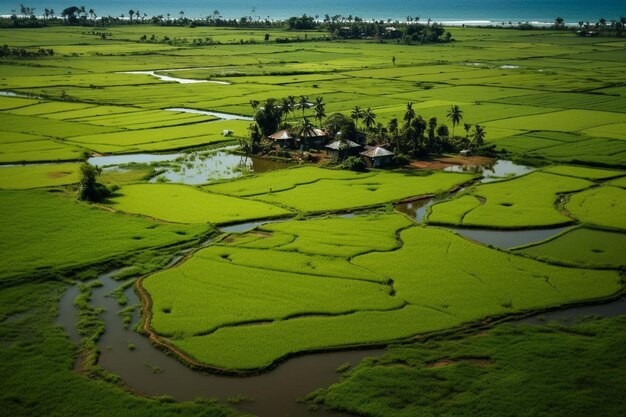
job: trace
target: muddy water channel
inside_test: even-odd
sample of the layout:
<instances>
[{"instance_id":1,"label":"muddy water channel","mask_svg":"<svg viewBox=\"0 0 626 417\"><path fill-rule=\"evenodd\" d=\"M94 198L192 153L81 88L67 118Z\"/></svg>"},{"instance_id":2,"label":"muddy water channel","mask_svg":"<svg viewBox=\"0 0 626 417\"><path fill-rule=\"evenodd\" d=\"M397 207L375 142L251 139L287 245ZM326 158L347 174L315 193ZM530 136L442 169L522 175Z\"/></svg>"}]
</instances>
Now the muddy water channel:
<instances>
[{"instance_id":1,"label":"muddy water channel","mask_svg":"<svg viewBox=\"0 0 626 417\"><path fill-rule=\"evenodd\" d=\"M323 409L310 410L308 405L298 403L297 399L319 388L328 386L338 381L337 368L347 363L355 365L367 357L380 356L384 349L357 350L312 354L293 358L264 374L246 377L219 376L193 371L175 359L156 349L149 343L147 338L130 329L139 321L139 309L135 310L130 328L125 327L119 312L123 307L109 294L122 284L111 277L115 272L101 275L98 279L103 285L93 288L92 305L105 309L101 317L107 328L97 345L101 351L99 365L120 376L125 383L134 390L151 396L168 395L179 401L193 400L199 397L219 399L222 403L262 417L302 416L335 417L348 416ZM612 316L626 314L626 298L607 303L574 307L567 309L543 313L516 321L523 324L540 324L554 320L569 324L578 317L591 315ZM70 335L74 344L79 342L76 326L77 315L72 301L78 294L78 288L72 285L61 299L58 321ZM139 306L140 302L132 287L124 291L130 305ZM128 349L132 343L134 349Z\"/></svg>"},{"instance_id":2,"label":"muddy water channel","mask_svg":"<svg viewBox=\"0 0 626 417\"><path fill-rule=\"evenodd\" d=\"M191 370L176 359L154 348L145 337L125 327L118 312L124 308L109 294L122 284L107 273L97 278L104 286L93 288L92 305L105 309L101 317L107 328L97 345L101 351L99 365L120 376L125 383L134 390L152 396L169 395L180 401L194 400L199 397L215 398L242 411L253 413L261 417L304 416L341 417L341 414L320 409L315 411L309 410L307 405L298 403L297 399L318 388L330 385L338 380L337 368L345 363L356 364L366 357L380 355L383 349L373 349L315 354L293 358L267 373L248 377L235 377L206 374ZM72 336L72 340L77 344L76 325L76 312L72 302L78 294L77 286L69 288L60 301L60 313L58 321ZM131 287L124 292L129 305L139 305L140 301ZM139 318L139 309L134 312L132 328ZM129 350L129 344L134 345L135 349Z\"/></svg>"}]
</instances>

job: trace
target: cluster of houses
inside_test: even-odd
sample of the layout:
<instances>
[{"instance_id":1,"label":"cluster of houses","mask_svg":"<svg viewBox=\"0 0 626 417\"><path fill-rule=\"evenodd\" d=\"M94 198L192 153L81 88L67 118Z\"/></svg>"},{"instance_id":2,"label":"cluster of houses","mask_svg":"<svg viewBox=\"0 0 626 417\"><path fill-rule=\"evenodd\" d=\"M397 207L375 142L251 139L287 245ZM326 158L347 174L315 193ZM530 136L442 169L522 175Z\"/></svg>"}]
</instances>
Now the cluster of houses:
<instances>
[{"instance_id":1,"label":"cluster of houses","mask_svg":"<svg viewBox=\"0 0 626 417\"><path fill-rule=\"evenodd\" d=\"M267 137L273 144L284 149L300 149L305 150L314 149L318 151L324 149L330 158L340 160L350 156L361 156L369 166L376 168L389 166L392 164L394 153L382 147L376 146L365 146L350 140L342 140L340 132L334 140L325 130L315 128L303 135L292 134L289 130L281 130Z\"/></svg>"}]
</instances>

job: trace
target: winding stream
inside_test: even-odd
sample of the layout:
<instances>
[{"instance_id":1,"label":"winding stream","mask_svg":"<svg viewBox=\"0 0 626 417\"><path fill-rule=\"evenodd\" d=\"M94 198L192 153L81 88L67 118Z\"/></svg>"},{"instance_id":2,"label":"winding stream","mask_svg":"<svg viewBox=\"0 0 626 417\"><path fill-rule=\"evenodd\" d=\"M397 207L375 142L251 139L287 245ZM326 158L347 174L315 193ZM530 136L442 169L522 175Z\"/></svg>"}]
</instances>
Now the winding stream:
<instances>
[{"instance_id":1,"label":"winding stream","mask_svg":"<svg viewBox=\"0 0 626 417\"><path fill-rule=\"evenodd\" d=\"M310 410L308 405L298 403L297 399L319 388L328 386L338 381L337 368L347 363L355 365L365 358L382 355L384 349L369 349L310 354L293 358L281 364L270 372L248 377L220 376L193 371L174 358L154 348L144 336L126 328L117 312L123 309L114 298L108 295L122 283L111 278L115 272L101 275L98 279L103 285L92 289L92 306L105 308L102 318L106 326L106 331L98 342L100 352L99 365L120 376L125 383L134 390L151 396L168 395L179 401L189 401L199 397L210 398L219 398L221 402L244 412L254 413L260 417L299 416L344 417L348 415L332 412L324 409ZM574 307L540 314L514 322L524 324L541 324L555 319L569 325L578 316L600 315L609 317L626 314L626 298L607 303ZM78 286L71 286L61 298L58 322L66 329L74 343L79 343L75 325L77 317L73 301L78 294ZM131 286L124 293L130 305L139 305L140 301ZM131 327L139 321L139 309L135 310ZM131 343L135 349L128 349Z\"/></svg>"}]
</instances>

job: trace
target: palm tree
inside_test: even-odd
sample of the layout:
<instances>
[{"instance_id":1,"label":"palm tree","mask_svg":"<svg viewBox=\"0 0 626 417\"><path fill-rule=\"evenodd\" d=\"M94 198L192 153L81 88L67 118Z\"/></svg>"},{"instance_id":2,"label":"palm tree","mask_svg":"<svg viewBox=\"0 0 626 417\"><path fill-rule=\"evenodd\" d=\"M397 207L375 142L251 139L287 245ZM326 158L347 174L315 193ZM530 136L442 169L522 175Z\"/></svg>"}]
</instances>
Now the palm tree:
<instances>
[{"instance_id":1,"label":"palm tree","mask_svg":"<svg viewBox=\"0 0 626 417\"><path fill-rule=\"evenodd\" d=\"M302 123L298 129L298 135L300 138L304 138L315 135L315 128L306 117L304 117Z\"/></svg>"},{"instance_id":2,"label":"palm tree","mask_svg":"<svg viewBox=\"0 0 626 417\"><path fill-rule=\"evenodd\" d=\"M415 137L416 140L413 143L413 152L415 153L417 150L417 142L423 145L424 141L424 132L426 131L427 125L426 121L419 114L415 119L411 124L411 125L415 131L416 136Z\"/></svg>"},{"instance_id":3,"label":"palm tree","mask_svg":"<svg viewBox=\"0 0 626 417\"><path fill-rule=\"evenodd\" d=\"M132 24L133 17L135 13L135 11L131 9L131 10L128 11L129 19L130 17L130 21Z\"/></svg>"},{"instance_id":4,"label":"palm tree","mask_svg":"<svg viewBox=\"0 0 626 417\"><path fill-rule=\"evenodd\" d=\"M465 146L468 146L469 144L469 133L471 129L472 125L468 123L464 123L464 128L466 132L465 141Z\"/></svg>"},{"instance_id":5,"label":"palm tree","mask_svg":"<svg viewBox=\"0 0 626 417\"><path fill-rule=\"evenodd\" d=\"M404 115L404 121L408 124L410 125L412 121L415 117L415 112L413 109L413 104L412 102L408 102L406 111Z\"/></svg>"},{"instance_id":6,"label":"palm tree","mask_svg":"<svg viewBox=\"0 0 626 417\"><path fill-rule=\"evenodd\" d=\"M474 146L479 147L483 146L484 142L484 139L486 135L485 129L479 125L475 125L474 128L472 144Z\"/></svg>"},{"instance_id":7,"label":"palm tree","mask_svg":"<svg viewBox=\"0 0 626 417\"><path fill-rule=\"evenodd\" d=\"M397 118L393 118L388 122L387 127L388 131L393 135L396 135L398 130L398 120Z\"/></svg>"},{"instance_id":8,"label":"palm tree","mask_svg":"<svg viewBox=\"0 0 626 417\"><path fill-rule=\"evenodd\" d=\"M363 118L364 114L363 110L358 106L354 106L350 116L355 122L355 128L358 132L358 120L362 118Z\"/></svg>"},{"instance_id":9,"label":"palm tree","mask_svg":"<svg viewBox=\"0 0 626 417\"><path fill-rule=\"evenodd\" d=\"M297 107L302 110L302 115L304 119L305 110L308 109L309 105L308 97L301 95L298 101Z\"/></svg>"},{"instance_id":10,"label":"palm tree","mask_svg":"<svg viewBox=\"0 0 626 417\"><path fill-rule=\"evenodd\" d=\"M558 29L563 27L564 23L564 19L561 17L557 17L555 20L555 28L557 28Z\"/></svg>"},{"instance_id":11,"label":"palm tree","mask_svg":"<svg viewBox=\"0 0 626 417\"><path fill-rule=\"evenodd\" d=\"M293 108L291 101L288 97L281 99L280 104L281 111L284 117L286 118Z\"/></svg>"},{"instance_id":12,"label":"palm tree","mask_svg":"<svg viewBox=\"0 0 626 417\"><path fill-rule=\"evenodd\" d=\"M370 130L373 124L375 123L376 115L372 110L372 109L368 107L363 113L363 120L365 125L368 130Z\"/></svg>"},{"instance_id":13,"label":"palm tree","mask_svg":"<svg viewBox=\"0 0 626 417\"><path fill-rule=\"evenodd\" d=\"M435 140L435 132L437 125L437 118L435 117L431 117L428 122L428 131L429 143L429 147L433 147Z\"/></svg>"},{"instance_id":14,"label":"palm tree","mask_svg":"<svg viewBox=\"0 0 626 417\"><path fill-rule=\"evenodd\" d=\"M321 101L323 100L316 100L316 102L314 106L315 113L315 117L320 125L323 118L326 117L325 108L325 104Z\"/></svg>"},{"instance_id":15,"label":"palm tree","mask_svg":"<svg viewBox=\"0 0 626 417\"><path fill-rule=\"evenodd\" d=\"M250 104L253 110L256 111L260 103L256 100L250 100Z\"/></svg>"},{"instance_id":16,"label":"palm tree","mask_svg":"<svg viewBox=\"0 0 626 417\"><path fill-rule=\"evenodd\" d=\"M448 111L446 115L446 118L452 122L453 131L453 135L452 135L454 138L454 134L455 126L460 124L460 122L463 118L462 113L463 113L458 106L459 105L452 105L450 109Z\"/></svg>"}]
</instances>

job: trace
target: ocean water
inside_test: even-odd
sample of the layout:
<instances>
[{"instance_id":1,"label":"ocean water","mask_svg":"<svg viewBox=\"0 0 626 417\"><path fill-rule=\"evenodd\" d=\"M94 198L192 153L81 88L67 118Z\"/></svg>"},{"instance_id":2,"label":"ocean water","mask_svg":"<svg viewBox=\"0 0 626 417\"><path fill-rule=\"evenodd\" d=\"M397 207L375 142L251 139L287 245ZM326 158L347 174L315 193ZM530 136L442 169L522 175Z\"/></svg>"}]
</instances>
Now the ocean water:
<instances>
[{"instance_id":1,"label":"ocean water","mask_svg":"<svg viewBox=\"0 0 626 417\"><path fill-rule=\"evenodd\" d=\"M563 17L567 23L575 23L581 20L594 22L602 16L610 21L626 15L626 0L604 0L600 1L578 0L382 0L219 0L212 1L188 0L177 2L161 0L137 0L127 1L115 0L83 2L73 2L54 0L24 0L22 4L35 8L36 14L43 13L44 8L53 8L58 16L69 4L85 5L87 9L93 8L98 15L128 15L128 9L138 10L143 14L153 15L170 13L172 17L178 17L181 9L187 17L210 17L215 9L225 18L236 18L247 16L263 19L267 18L278 19L305 14L322 17L326 14L332 15L357 16L366 19L395 19L404 20L408 16L419 16L423 22L429 18L435 21L454 22L479 22L483 21L502 22L552 22L556 16ZM0 14L10 14L14 9L19 13L20 3L16 0L0 0Z\"/></svg>"}]
</instances>

